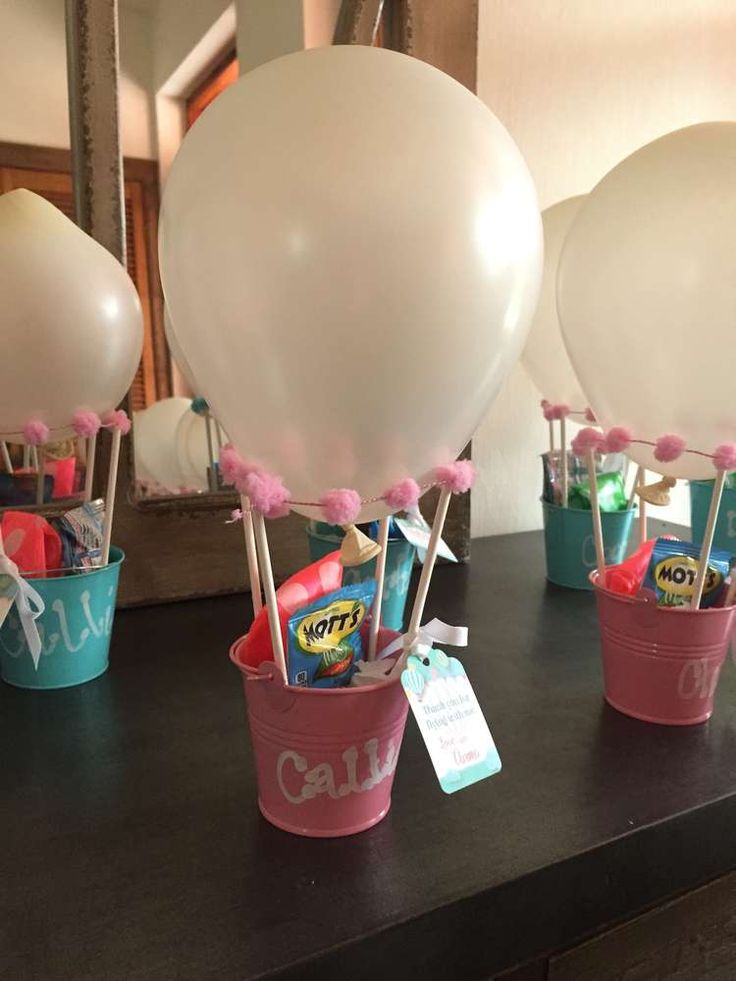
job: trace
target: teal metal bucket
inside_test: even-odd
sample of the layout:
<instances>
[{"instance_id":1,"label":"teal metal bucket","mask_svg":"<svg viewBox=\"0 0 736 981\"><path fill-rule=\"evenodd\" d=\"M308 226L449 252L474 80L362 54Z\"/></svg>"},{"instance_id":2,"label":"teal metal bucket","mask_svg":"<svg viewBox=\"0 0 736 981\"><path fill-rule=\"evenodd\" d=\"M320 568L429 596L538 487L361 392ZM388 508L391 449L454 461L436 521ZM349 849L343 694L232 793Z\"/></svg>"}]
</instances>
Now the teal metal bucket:
<instances>
[{"instance_id":1,"label":"teal metal bucket","mask_svg":"<svg viewBox=\"0 0 736 981\"><path fill-rule=\"evenodd\" d=\"M53 578L32 578L33 585L45 602L45 611L36 622L43 643L39 664L36 670L14 605L0 630L0 675L4 681L17 687L32 689L56 689L79 685L98 677L106 672L120 569L125 553L112 546L109 565L88 572L64 575Z\"/></svg>"},{"instance_id":2,"label":"teal metal bucket","mask_svg":"<svg viewBox=\"0 0 736 981\"><path fill-rule=\"evenodd\" d=\"M384 592L381 608L382 626L401 632L403 629L404 612L416 550L408 541L401 539L389 539L385 575ZM311 561L315 561L334 551L340 547L342 539L336 535L324 535L316 533L307 527L310 557ZM359 566L344 568L344 585L375 578L376 559Z\"/></svg>"},{"instance_id":3,"label":"teal metal bucket","mask_svg":"<svg viewBox=\"0 0 736 981\"><path fill-rule=\"evenodd\" d=\"M736 490L725 487L723 492L715 527L713 546L736 554ZM702 543L714 485L714 481L690 481L691 522L692 542Z\"/></svg>"},{"instance_id":4,"label":"teal metal bucket","mask_svg":"<svg viewBox=\"0 0 736 981\"><path fill-rule=\"evenodd\" d=\"M588 577L596 565L595 545L593 531L592 512L588 510L561 507L543 500L544 531L547 578L552 583L573 589L590 590L592 586ZM605 556L607 564L618 564L624 560L635 508L631 508L624 511L601 512Z\"/></svg>"}]
</instances>

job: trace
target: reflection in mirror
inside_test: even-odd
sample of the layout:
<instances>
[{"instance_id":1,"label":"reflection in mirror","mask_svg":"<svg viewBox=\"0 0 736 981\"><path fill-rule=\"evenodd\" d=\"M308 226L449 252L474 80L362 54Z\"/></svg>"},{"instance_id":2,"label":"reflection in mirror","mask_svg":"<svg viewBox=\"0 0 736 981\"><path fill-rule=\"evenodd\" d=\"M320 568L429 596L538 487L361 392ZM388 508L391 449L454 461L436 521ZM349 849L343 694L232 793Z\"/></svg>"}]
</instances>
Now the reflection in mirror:
<instances>
[{"instance_id":1,"label":"reflection in mirror","mask_svg":"<svg viewBox=\"0 0 736 981\"><path fill-rule=\"evenodd\" d=\"M138 500L175 496L186 496L217 492L233 493L233 488L224 486L219 471L219 452L227 439L198 390L195 376L177 342L174 326L164 310L164 330L171 368L171 395L146 404L133 413L135 493ZM188 86L177 100L180 110L181 131L176 135L180 139L215 98L238 78L238 63L234 51L230 47L226 54L210 61L193 85Z\"/></svg>"},{"instance_id":2,"label":"reflection in mirror","mask_svg":"<svg viewBox=\"0 0 736 981\"><path fill-rule=\"evenodd\" d=\"M0 508L14 508L38 505L61 504L90 499L92 468L89 469L90 480L86 479L88 458L92 459L87 439L78 438L47 444L40 450L34 446L5 442L0 442L2 469L0 473Z\"/></svg>"}]
</instances>

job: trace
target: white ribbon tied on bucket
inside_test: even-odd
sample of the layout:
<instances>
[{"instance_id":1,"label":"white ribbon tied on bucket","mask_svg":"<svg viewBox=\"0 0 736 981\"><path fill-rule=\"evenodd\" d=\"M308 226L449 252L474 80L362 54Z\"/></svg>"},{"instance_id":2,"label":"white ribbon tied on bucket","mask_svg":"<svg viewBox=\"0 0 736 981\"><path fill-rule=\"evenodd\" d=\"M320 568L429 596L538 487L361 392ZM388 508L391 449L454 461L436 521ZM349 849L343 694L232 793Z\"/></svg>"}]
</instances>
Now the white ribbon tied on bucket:
<instances>
[{"instance_id":1,"label":"white ribbon tied on bucket","mask_svg":"<svg viewBox=\"0 0 736 981\"><path fill-rule=\"evenodd\" d=\"M383 659L401 650L408 654L415 654L419 656L425 656L432 648L434 643L457 647L466 647L468 642L468 628L464 626L456 626L450 625L437 618L433 619L420 627L416 636L412 641L408 634L404 634L394 639L379 653L379 659ZM399 665L403 658L399 658L392 671Z\"/></svg>"},{"instance_id":2,"label":"white ribbon tied on bucket","mask_svg":"<svg viewBox=\"0 0 736 981\"><path fill-rule=\"evenodd\" d=\"M22 628L33 660L34 668L38 669L42 645L40 635L35 621L44 612L45 606L43 599L30 583L22 577L16 564L4 554L0 554L0 575L6 575L14 581L17 587L17 591L13 598L16 605Z\"/></svg>"}]
</instances>

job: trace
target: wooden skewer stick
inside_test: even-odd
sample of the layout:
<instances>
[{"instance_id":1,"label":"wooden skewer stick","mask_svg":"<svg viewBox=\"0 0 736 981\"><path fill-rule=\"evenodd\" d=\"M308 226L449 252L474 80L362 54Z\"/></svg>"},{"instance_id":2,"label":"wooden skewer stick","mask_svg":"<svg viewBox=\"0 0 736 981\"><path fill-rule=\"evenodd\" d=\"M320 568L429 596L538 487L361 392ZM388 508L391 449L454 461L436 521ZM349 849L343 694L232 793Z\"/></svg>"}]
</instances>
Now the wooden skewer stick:
<instances>
[{"instance_id":1,"label":"wooden skewer stick","mask_svg":"<svg viewBox=\"0 0 736 981\"><path fill-rule=\"evenodd\" d=\"M595 454L593 449L588 449L586 459L589 480L591 505L598 580L598 584L601 588L605 588L606 582L606 568L601 515L599 505Z\"/></svg>"},{"instance_id":2,"label":"wooden skewer stick","mask_svg":"<svg viewBox=\"0 0 736 981\"><path fill-rule=\"evenodd\" d=\"M407 650L416 641L419 631L440 541L446 518L451 495L451 491L443 487L440 494L417 590L407 633Z\"/></svg>"},{"instance_id":3,"label":"wooden skewer stick","mask_svg":"<svg viewBox=\"0 0 736 981\"><path fill-rule=\"evenodd\" d=\"M727 474L725 470L718 470L713 490L699 559L699 564L693 591L691 603L691 608L697 610L700 605L704 588L706 575L715 532L715 527Z\"/></svg>"},{"instance_id":4,"label":"wooden skewer stick","mask_svg":"<svg viewBox=\"0 0 736 981\"><path fill-rule=\"evenodd\" d=\"M264 519L263 515L256 511L252 514L260 567L262 571L263 586L264 592L275 664L283 679L285 685L288 684L288 679L285 656L270 555Z\"/></svg>"},{"instance_id":5,"label":"wooden skewer stick","mask_svg":"<svg viewBox=\"0 0 736 981\"><path fill-rule=\"evenodd\" d=\"M36 492L36 504L40 505L44 503L45 475L45 452L42 447L37 450L34 446L34 451L36 458L37 473Z\"/></svg>"},{"instance_id":6,"label":"wooden skewer stick","mask_svg":"<svg viewBox=\"0 0 736 981\"><path fill-rule=\"evenodd\" d=\"M2 454L3 460L7 473L12 474L14 473L14 471L8 448L7 442L3 440L0 444L2 450Z\"/></svg>"},{"instance_id":7,"label":"wooden skewer stick","mask_svg":"<svg viewBox=\"0 0 736 981\"><path fill-rule=\"evenodd\" d=\"M85 482L84 489L84 501L88 502L92 499L94 470L96 454L97 433L87 438L86 449Z\"/></svg>"},{"instance_id":8,"label":"wooden skewer stick","mask_svg":"<svg viewBox=\"0 0 736 981\"><path fill-rule=\"evenodd\" d=\"M262 608L261 586L257 552L252 514L249 500L247 496L241 494L241 509L243 516L242 521L245 541L249 580L254 616L258 614Z\"/></svg>"},{"instance_id":9,"label":"wooden skewer stick","mask_svg":"<svg viewBox=\"0 0 736 981\"><path fill-rule=\"evenodd\" d=\"M564 509L568 506L568 487L569 483L568 468L568 459L566 433L566 420L564 414L560 419L561 460L561 490L562 496L561 505Z\"/></svg>"},{"instance_id":10,"label":"wooden skewer stick","mask_svg":"<svg viewBox=\"0 0 736 981\"><path fill-rule=\"evenodd\" d=\"M29 445L25 444L23 448L23 461L22 466L24 470L28 470L30 468L31 454L31 449Z\"/></svg>"},{"instance_id":11,"label":"wooden skewer stick","mask_svg":"<svg viewBox=\"0 0 736 981\"><path fill-rule=\"evenodd\" d=\"M213 441L211 428L212 424L212 418L208 409L204 415L205 421L206 435L208 452L209 466L208 486L210 491L217 491L217 479L215 469L215 462L213 446Z\"/></svg>"},{"instance_id":12,"label":"wooden skewer stick","mask_svg":"<svg viewBox=\"0 0 736 981\"><path fill-rule=\"evenodd\" d=\"M378 636L381 620L381 610L384 590L390 518L386 516L379 522L378 539L378 544L381 550L376 559L376 590L374 602L372 619L370 624L367 660L374 660L376 656Z\"/></svg>"},{"instance_id":13,"label":"wooden skewer stick","mask_svg":"<svg viewBox=\"0 0 736 981\"><path fill-rule=\"evenodd\" d=\"M105 504L105 514L103 528L101 559L101 563L104 567L108 564L111 544L112 527L121 441L121 430L115 427L112 431L112 441Z\"/></svg>"}]
</instances>

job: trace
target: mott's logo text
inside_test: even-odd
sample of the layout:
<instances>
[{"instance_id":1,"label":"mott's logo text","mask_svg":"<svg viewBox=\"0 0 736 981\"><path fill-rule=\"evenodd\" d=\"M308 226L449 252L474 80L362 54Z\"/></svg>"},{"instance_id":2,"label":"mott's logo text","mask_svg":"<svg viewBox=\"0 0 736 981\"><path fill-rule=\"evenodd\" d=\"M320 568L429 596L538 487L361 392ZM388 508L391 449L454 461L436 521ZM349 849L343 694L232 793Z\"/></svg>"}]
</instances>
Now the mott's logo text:
<instances>
[{"instance_id":1,"label":"mott's logo text","mask_svg":"<svg viewBox=\"0 0 736 981\"><path fill-rule=\"evenodd\" d=\"M698 561L690 556L668 556L656 565L654 578L658 587L668 594L679 596L692 596L698 569ZM721 572L709 565L705 578L704 593L709 593L721 585L723 578Z\"/></svg>"},{"instance_id":2,"label":"mott's logo text","mask_svg":"<svg viewBox=\"0 0 736 981\"><path fill-rule=\"evenodd\" d=\"M322 653L337 648L342 640L351 634L361 625L366 614L366 609L364 603L351 600L337 601L326 608L304 618L299 625L297 631L298 646L306 653Z\"/></svg>"}]
</instances>

